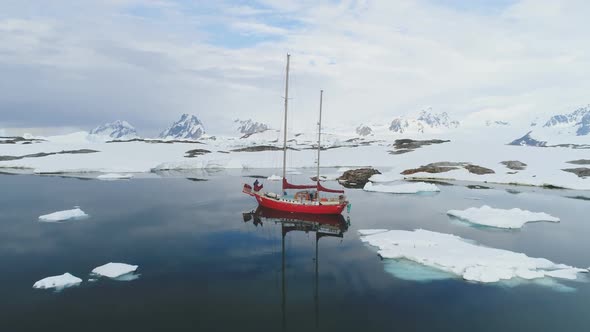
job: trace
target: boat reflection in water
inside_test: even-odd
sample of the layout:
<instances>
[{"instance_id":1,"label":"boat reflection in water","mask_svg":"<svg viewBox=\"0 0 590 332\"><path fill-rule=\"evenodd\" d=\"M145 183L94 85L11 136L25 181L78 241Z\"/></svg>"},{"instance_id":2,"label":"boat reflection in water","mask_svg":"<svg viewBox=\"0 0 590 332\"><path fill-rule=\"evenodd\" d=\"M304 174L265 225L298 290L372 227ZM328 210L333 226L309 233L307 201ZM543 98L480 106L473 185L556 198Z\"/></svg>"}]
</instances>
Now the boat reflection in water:
<instances>
[{"instance_id":1,"label":"boat reflection in water","mask_svg":"<svg viewBox=\"0 0 590 332\"><path fill-rule=\"evenodd\" d=\"M294 231L299 231L307 233L311 232L315 232L315 264L314 293L315 315L315 325L319 328L319 266L318 243L321 238L326 237L330 237L343 238L344 233L347 231L350 224L350 218L344 218L341 214L335 215L316 215L300 213L292 213L266 208L260 206L254 211L242 214L244 222L252 221L255 226L263 225L263 220L267 222L273 222L281 225L282 240L281 245L282 249L281 253L282 257L281 265L282 285L282 319L283 329L286 329L286 289L285 266L285 238L288 233Z\"/></svg>"}]
</instances>

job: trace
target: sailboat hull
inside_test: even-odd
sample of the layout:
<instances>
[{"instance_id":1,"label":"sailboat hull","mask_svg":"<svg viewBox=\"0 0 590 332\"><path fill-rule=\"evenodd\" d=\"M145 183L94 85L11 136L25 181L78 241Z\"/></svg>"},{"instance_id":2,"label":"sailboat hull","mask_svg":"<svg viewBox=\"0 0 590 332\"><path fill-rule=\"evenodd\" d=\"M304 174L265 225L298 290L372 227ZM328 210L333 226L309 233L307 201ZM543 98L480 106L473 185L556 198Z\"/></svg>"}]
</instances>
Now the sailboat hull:
<instances>
[{"instance_id":1,"label":"sailboat hull","mask_svg":"<svg viewBox=\"0 0 590 332\"><path fill-rule=\"evenodd\" d=\"M336 215L341 214L349 202L345 202L338 204L323 205L313 204L308 204L277 199L267 197L257 194L253 194L260 206L280 211L296 213L316 214L331 215Z\"/></svg>"}]
</instances>

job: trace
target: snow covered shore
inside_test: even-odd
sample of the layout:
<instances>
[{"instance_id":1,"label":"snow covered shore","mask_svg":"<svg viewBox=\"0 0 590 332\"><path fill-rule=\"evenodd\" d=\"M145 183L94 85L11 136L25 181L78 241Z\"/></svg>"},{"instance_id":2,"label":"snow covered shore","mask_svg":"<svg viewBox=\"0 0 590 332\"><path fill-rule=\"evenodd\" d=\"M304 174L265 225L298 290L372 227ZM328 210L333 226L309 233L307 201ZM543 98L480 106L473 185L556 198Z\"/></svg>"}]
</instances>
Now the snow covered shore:
<instances>
[{"instance_id":1,"label":"snow covered shore","mask_svg":"<svg viewBox=\"0 0 590 332\"><path fill-rule=\"evenodd\" d=\"M590 179L562 170L574 167L569 161L587 158L588 150L563 147L550 148L506 145L502 138L495 141L482 139L475 145L470 137L440 137L451 139L448 143L425 146L408 153L391 154L394 137L379 139L360 138L352 143L345 143L345 136L327 143L331 148L322 152L322 167L354 167L369 166L388 171L383 174L373 176L371 182L385 182L405 179L421 179L425 178L462 180L466 181L560 187L582 190L590 190ZM187 141L173 143L137 141L107 143L85 139L84 133L54 137L44 137L45 141L29 144L3 144L0 148L0 170L7 172L21 172L25 170L37 174L98 172L103 173L146 173L165 170L242 169L277 168L280 163L282 151L273 150L248 152L232 151L256 143L256 134L245 140L219 137L215 140ZM290 143L288 162L290 168L315 168L316 152L312 148L312 141L304 141L300 136ZM411 169L420 170L420 166L445 162L479 166L491 171L484 174L472 173L469 167L450 167L438 173L417 172L405 175L400 174ZM88 149L99 151L95 153L65 153L42 156L34 154L76 150ZM194 148L205 149L211 152L192 158L186 158L186 152ZM518 161L527 165L526 169L516 170L506 168L505 161ZM324 175L334 178L332 170L326 170Z\"/></svg>"},{"instance_id":2,"label":"snow covered shore","mask_svg":"<svg viewBox=\"0 0 590 332\"><path fill-rule=\"evenodd\" d=\"M369 245L379 248L378 252L383 258L399 260L403 259L415 262L425 266L461 277L466 280L485 283L489 283L518 278L528 280L537 279L546 277L573 280L577 279L579 273L587 273L589 270L555 263L543 258L532 258L520 253L481 246L457 236L419 229L414 231L392 230L360 230L361 240Z\"/></svg>"}]
</instances>

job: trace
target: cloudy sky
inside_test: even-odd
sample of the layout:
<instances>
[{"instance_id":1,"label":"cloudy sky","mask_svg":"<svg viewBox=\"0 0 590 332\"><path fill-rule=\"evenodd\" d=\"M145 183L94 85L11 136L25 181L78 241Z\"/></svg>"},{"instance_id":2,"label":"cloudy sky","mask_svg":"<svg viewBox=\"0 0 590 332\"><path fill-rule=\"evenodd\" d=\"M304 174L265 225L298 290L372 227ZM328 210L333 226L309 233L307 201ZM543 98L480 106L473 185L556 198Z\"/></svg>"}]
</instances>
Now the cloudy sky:
<instances>
[{"instance_id":1,"label":"cloudy sky","mask_svg":"<svg viewBox=\"0 0 590 332\"><path fill-rule=\"evenodd\" d=\"M242 1L134 0L72 1L0 0L0 128L17 128L41 133L80 129L88 130L101 123L118 119L128 120L144 135L155 134L185 112L201 117L210 134L224 130L234 118L251 118L277 126L281 122L285 54L292 53L291 105L294 127L313 126L317 113L320 88L325 90L325 112L328 125L349 125L391 120L395 116L411 114L429 106L465 122L492 119L523 121L542 114L566 112L590 102L590 45L588 41L590 1L526 0L426 0L290 1L276 0Z\"/></svg>"}]
</instances>

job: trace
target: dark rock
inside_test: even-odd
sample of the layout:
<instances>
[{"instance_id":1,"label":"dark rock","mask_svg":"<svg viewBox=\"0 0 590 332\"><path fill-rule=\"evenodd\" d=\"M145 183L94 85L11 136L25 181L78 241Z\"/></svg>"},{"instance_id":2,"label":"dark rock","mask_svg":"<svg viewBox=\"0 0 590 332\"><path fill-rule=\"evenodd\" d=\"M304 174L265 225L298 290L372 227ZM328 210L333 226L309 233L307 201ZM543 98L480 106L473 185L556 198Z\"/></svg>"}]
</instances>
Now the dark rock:
<instances>
[{"instance_id":1,"label":"dark rock","mask_svg":"<svg viewBox=\"0 0 590 332\"><path fill-rule=\"evenodd\" d=\"M496 172L491 169L476 165L467 165L463 167L470 172L470 173L480 175L490 174L494 174Z\"/></svg>"},{"instance_id":2,"label":"dark rock","mask_svg":"<svg viewBox=\"0 0 590 332\"><path fill-rule=\"evenodd\" d=\"M578 160L568 161L567 163L578 165L590 165L590 160L588 159L580 159Z\"/></svg>"},{"instance_id":3,"label":"dark rock","mask_svg":"<svg viewBox=\"0 0 590 332\"><path fill-rule=\"evenodd\" d=\"M491 187L489 187L481 185L467 185L467 188L472 189L482 189L484 190L491 189Z\"/></svg>"},{"instance_id":4,"label":"dark rock","mask_svg":"<svg viewBox=\"0 0 590 332\"><path fill-rule=\"evenodd\" d=\"M429 140L424 140L402 139L396 139L393 145L396 151L390 151L389 154L399 154L411 152L415 150L424 146L427 146L435 144L439 144L443 143L450 142L449 140L441 140L437 139ZM396 152L398 151L404 151L402 152Z\"/></svg>"},{"instance_id":5,"label":"dark rock","mask_svg":"<svg viewBox=\"0 0 590 332\"><path fill-rule=\"evenodd\" d=\"M370 177L376 174L382 174L378 170L371 168L360 168L362 169L349 170L343 173L343 175L338 178L339 183L345 187L350 188L363 188L368 181Z\"/></svg>"},{"instance_id":6,"label":"dark rock","mask_svg":"<svg viewBox=\"0 0 590 332\"><path fill-rule=\"evenodd\" d=\"M274 146L268 145L259 145L255 146L252 146L241 148L230 150L233 152L251 152L270 151L281 151L284 149L281 147ZM288 147L287 149L291 150L298 151L298 149L296 149Z\"/></svg>"},{"instance_id":7,"label":"dark rock","mask_svg":"<svg viewBox=\"0 0 590 332\"><path fill-rule=\"evenodd\" d=\"M186 152L185 153L185 158L193 158L197 156L203 155L209 153L211 153L211 151L204 149L193 149Z\"/></svg>"},{"instance_id":8,"label":"dark rock","mask_svg":"<svg viewBox=\"0 0 590 332\"><path fill-rule=\"evenodd\" d=\"M26 158L37 158L60 154L79 154L96 153L100 151L88 149L79 149L77 150L63 150L59 152L52 152L46 153L44 152L25 155L19 156L0 156L0 161L5 161L18 160Z\"/></svg>"},{"instance_id":9,"label":"dark rock","mask_svg":"<svg viewBox=\"0 0 590 332\"><path fill-rule=\"evenodd\" d=\"M485 174L491 174L495 173L493 170L483 167L464 162L436 162L413 169L404 170L401 174L404 175L410 175L422 172L434 174L447 172L458 169L463 168L474 174L482 175Z\"/></svg>"},{"instance_id":10,"label":"dark rock","mask_svg":"<svg viewBox=\"0 0 590 332\"><path fill-rule=\"evenodd\" d=\"M503 161L500 163L504 165L508 168L512 170L524 170L527 166L527 164L516 160L513 160L509 161Z\"/></svg>"},{"instance_id":11,"label":"dark rock","mask_svg":"<svg viewBox=\"0 0 590 332\"><path fill-rule=\"evenodd\" d=\"M562 169L563 171L572 173L577 175L578 177L583 178L590 176L590 168L580 167L582 168L574 168L566 169Z\"/></svg>"},{"instance_id":12,"label":"dark rock","mask_svg":"<svg viewBox=\"0 0 590 332\"><path fill-rule=\"evenodd\" d=\"M15 136L14 137L10 136L8 137L0 137L0 144L28 144L37 143L45 141L46 140L40 139L29 139L21 137Z\"/></svg>"},{"instance_id":13,"label":"dark rock","mask_svg":"<svg viewBox=\"0 0 590 332\"><path fill-rule=\"evenodd\" d=\"M171 144L176 143L197 144L204 144L204 143L192 140L171 140L153 139L133 138L135 139L120 140L116 139L116 140L107 141L106 143L122 143L137 142L141 142L153 144Z\"/></svg>"}]
</instances>

